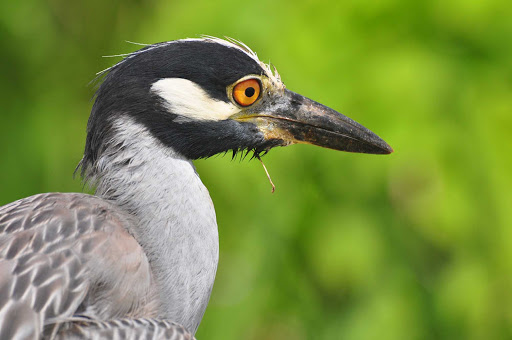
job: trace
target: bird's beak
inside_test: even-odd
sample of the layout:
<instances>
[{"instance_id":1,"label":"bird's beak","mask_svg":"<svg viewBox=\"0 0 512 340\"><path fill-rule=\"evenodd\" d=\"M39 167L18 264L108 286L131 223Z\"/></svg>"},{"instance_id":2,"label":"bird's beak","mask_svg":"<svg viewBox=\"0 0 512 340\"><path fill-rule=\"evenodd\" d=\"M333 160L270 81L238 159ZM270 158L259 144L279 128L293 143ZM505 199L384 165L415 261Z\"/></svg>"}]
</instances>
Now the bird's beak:
<instances>
[{"instance_id":1,"label":"bird's beak","mask_svg":"<svg viewBox=\"0 0 512 340\"><path fill-rule=\"evenodd\" d=\"M235 118L237 120L251 122L256 124L267 140L282 140L284 145L296 143L305 143L342 151L375 154L388 154L394 151L387 143L374 133L358 123L330 108L296 93L285 89L283 93L261 103L258 108L253 111L249 110Z\"/></svg>"}]
</instances>

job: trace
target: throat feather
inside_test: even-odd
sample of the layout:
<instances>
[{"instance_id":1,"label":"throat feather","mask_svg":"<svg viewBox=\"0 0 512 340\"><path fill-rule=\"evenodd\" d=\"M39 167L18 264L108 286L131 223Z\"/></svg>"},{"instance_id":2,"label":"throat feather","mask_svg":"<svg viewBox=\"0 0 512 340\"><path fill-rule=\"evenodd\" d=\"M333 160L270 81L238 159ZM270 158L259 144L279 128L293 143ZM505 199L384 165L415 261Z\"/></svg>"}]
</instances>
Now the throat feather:
<instances>
[{"instance_id":1,"label":"throat feather","mask_svg":"<svg viewBox=\"0 0 512 340\"><path fill-rule=\"evenodd\" d=\"M127 227L128 231L134 236L143 248L150 262L160 299L160 317L165 317L182 324L192 332L197 329L207 305L214 280L218 261L218 234L214 207L208 192L202 183L191 161L185 158L170 148L163 145L142 126L129 119L114 123L114 138L116 142L110 145L118 150L107 150L100 156L95 169L97 185L96 195L112 201L134 216L138 223Z\"/></svg>"}]
</instances>

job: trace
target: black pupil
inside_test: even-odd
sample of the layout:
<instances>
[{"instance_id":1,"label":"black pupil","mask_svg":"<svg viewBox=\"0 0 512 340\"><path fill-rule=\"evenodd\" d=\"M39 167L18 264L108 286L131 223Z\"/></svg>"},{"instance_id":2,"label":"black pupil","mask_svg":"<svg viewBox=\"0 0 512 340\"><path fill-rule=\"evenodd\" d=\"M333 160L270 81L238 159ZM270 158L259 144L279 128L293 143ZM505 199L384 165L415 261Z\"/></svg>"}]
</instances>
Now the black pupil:
<instances>
[{"instance_id":1,"label":"black pupil","mask_svg":"<svg viewBox=\"0 0 512 340\"><path fill-rule=\"evenodd\" d=\"M255 89L252 87L247 87L245 91L245 95L250 98L251 97L255 94Z\"/></svg>"}]
</instances>

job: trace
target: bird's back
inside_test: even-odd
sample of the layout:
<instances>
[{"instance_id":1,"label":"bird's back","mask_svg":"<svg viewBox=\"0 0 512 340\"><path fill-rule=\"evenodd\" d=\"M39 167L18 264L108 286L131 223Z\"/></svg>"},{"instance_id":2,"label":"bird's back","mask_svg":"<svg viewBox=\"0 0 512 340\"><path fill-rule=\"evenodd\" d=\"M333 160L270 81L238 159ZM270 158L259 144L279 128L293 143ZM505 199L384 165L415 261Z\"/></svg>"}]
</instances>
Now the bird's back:
<instances>
[{"instance_id":1,"label":"bird's back","mask_svg":"<svg viewBox=\"0 0 512 340\"><path fill-rule=\"evenodd\" d=\"M112 320L127 318L133 321L124 324L123 334L135 334L141 326L133 320L157 317L158 308L154 282L147 258L139 244L128 232L130 224L137 223L133 217L101 198L83 194L50 193L33 196L0 207L0 339L36 339L65 331L69 336L75 332L86 332L90 335L106 334L109 324L100 325L94 320ZM154 322L152 327L175 327L171 324Z\"/></svg>"}]
</instances>

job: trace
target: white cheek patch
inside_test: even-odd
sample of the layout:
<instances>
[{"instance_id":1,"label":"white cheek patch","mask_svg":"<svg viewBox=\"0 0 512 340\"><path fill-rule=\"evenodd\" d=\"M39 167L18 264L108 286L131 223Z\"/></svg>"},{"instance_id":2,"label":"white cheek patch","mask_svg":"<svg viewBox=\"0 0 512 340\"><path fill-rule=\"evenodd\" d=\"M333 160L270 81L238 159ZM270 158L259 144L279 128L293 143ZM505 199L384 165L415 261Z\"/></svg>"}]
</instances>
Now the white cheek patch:
<instances>
[{"instance_id":1,"label":"white cheek patch","mask_svg":"<svg viewBox=\"0 0 512 340\"><path fill-rule=\"evenodd\" d=\"M164 99L168 110L173 113L187 118L199 120L224 120L241 110L236 105L213 99L198 85L190 80L179 78L166 78L157 81L151 86L151 90Z\"/></svg>"}]
</instances>

